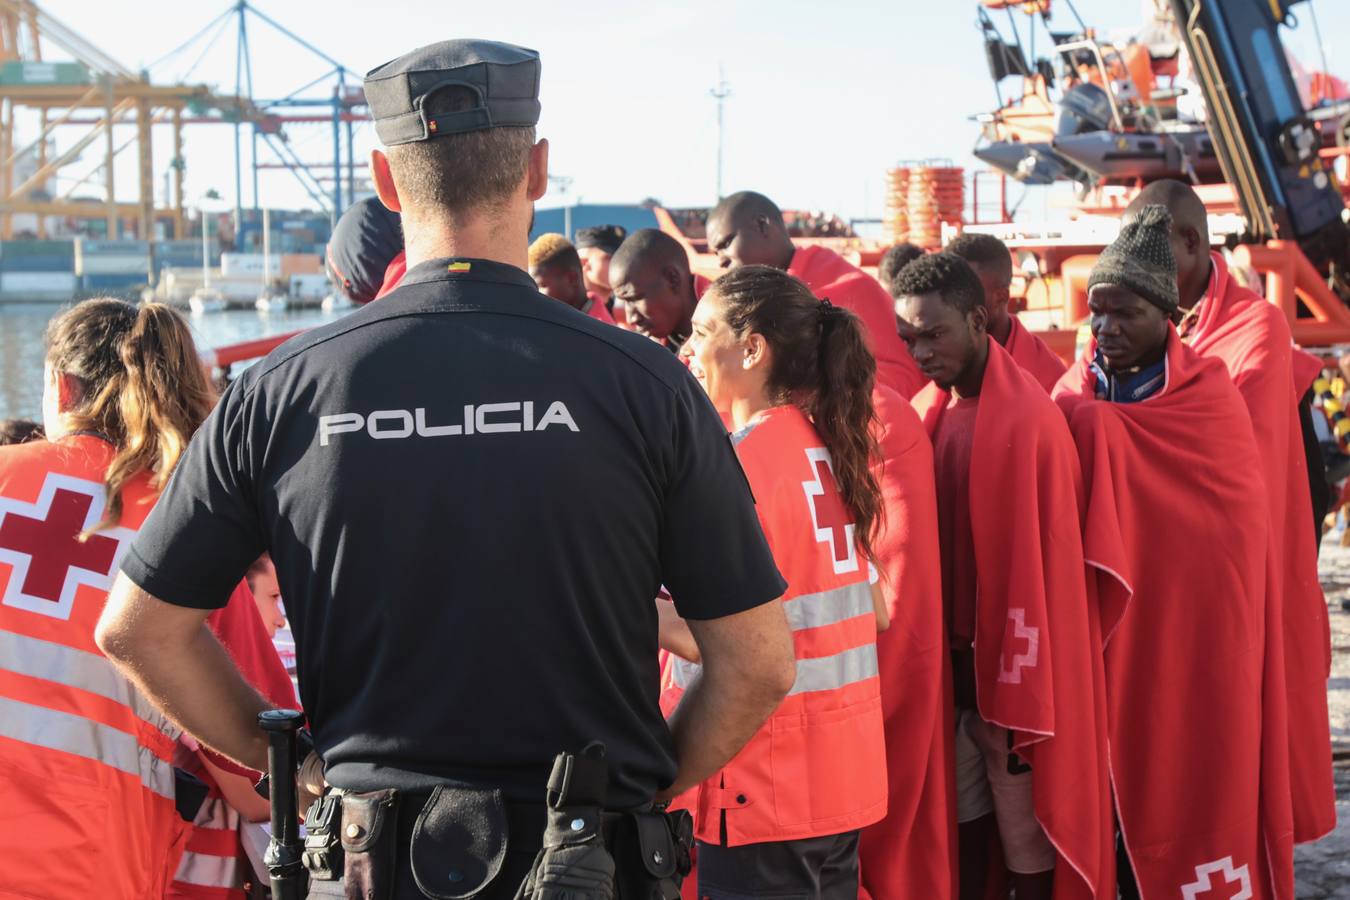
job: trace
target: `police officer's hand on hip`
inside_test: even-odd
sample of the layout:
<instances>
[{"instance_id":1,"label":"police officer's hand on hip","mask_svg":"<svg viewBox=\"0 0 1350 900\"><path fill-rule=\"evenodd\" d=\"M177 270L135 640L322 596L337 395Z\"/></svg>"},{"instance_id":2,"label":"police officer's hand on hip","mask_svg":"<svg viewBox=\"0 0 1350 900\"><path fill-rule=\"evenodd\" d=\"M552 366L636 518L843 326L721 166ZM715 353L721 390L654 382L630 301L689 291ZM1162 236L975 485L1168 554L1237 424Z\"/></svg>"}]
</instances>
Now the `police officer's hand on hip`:
<instances>
[{"instance_id":1,"label":"police officer's hand on hip","mask_svg":"<svg viewBox=\"0 0 1350 900\"><path fill-rule=\"evenodd\" d=\"M267 740L255 723L264 703L202 624L263 551L274 558L297 644L301 698L333 792L310 813L311 896L512 897L524 881L548 831L555 850L561 833L595 834L615 859L618 896L659 896L672 882L656 824L635 814L712 774L737 752L792 686L793 650L778 597L785 587L767 549L742 472L716 413L687 371L666 349L540 295L523 269L534 202L546 192L548 145L534 134L540 62L533 50L484 41L445 41L372 70L364 87L385 150L372 154L372 174L381 200L402 214L409 272L400 289L346 317L292 340L238 377L195 439L130 551L97 633L100 645L155 703L207 744L255 769L265 766ZM669 730L658 709L656 593L665 584L698 642L705 674L689 691Z\"/></svg>"}]
</instances>

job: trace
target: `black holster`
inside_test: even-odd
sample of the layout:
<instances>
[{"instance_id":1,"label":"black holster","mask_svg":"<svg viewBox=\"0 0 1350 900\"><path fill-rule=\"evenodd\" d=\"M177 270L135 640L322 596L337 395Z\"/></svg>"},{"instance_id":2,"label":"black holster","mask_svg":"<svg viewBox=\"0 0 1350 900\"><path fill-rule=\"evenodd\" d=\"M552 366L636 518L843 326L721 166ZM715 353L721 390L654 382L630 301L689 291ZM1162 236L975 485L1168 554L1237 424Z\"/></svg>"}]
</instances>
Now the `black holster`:
<instances>
[{"instance_id":1,"label":"black holster","mask_svg":"<svg viewBox=\"0 0 1350 900\"><path fill-rule=\"evenodd\" d=\"M341 841L342 807L340 794L326 793L313 802L305 817L306 832L302 860L312 879L331 881L343 876L344 859Z\"/></svg>"}]
</instances>

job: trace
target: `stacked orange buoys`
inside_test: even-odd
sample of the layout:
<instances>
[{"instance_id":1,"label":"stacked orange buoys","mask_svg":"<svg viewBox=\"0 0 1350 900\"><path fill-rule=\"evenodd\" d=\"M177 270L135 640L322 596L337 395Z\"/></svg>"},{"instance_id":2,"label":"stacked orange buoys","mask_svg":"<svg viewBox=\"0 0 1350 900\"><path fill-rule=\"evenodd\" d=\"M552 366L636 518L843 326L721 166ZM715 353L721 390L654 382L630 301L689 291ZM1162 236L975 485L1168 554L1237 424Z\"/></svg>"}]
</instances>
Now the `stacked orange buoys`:
<instances>
[{"instance_id":1,"label":"stacked orange buoys","mask_svg":"<svg viewBox=\"0 0 1350 900\"><path fill-rule=\"evenodd\" d=\"M914 164L892 168L887 175L887 193L883 230L885 239L891 243L907 241L929 250L940 248L943 223L958 224L962 221L964 206L964 169L948 164Z\"/></svg>"},{"instance_id":2,"label":"stacked orange buoys","mask_svg":"<svg viewBox=\"0 0 1350 900\"><path fill-rule=\"evenodd\" d=\"M887 170L887 190L883 214L882 237L887 246L909 241L908 195L910 168L905 165Z\"/></svg>"}]
</instances>

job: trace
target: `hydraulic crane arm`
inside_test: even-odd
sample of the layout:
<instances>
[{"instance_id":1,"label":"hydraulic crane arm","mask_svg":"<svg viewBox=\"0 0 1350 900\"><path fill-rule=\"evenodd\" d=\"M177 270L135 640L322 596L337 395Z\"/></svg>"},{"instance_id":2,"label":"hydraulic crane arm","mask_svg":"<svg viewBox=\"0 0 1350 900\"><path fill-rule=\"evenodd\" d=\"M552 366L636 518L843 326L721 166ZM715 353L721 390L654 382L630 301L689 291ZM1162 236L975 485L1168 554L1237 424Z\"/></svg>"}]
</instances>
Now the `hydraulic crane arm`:
<instances>
[{"instance_id":1,"label":"hydraulic crane arm","mask_svg":"<svg viewBox=\"0 0 1350 900\"><path fill-rule=\"evenodd\" d=\"M1343 201L1328 165L1320 159L1321 134L1304 109L1280 39L1279 28L1291 7L1305 0L1170 0L1205 96L1211 136L1227 180L1234 186L1252 238L1263 241L1276 238L1297 241L1314 265L1343 267L1350 253Z\"/></svg>"}]
</instances>

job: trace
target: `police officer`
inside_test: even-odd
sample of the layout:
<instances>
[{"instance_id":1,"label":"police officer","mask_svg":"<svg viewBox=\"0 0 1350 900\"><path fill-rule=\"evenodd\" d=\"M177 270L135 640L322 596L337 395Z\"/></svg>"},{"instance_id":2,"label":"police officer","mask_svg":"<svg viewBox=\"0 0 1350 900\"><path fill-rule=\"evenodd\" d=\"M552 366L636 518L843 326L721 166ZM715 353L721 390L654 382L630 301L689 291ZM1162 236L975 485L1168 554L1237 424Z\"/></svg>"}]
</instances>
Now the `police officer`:
<instances>
[{"instance_id":1,"label":"police officer","mask_svg":"<svg viewBox=\"0 0 1350 900\"><path fill-rule=\"evenodd\" d=\"M540 63L534 51L495 42L456 40L421 48L370 72L364 86L382 144L371 160L378 196L403 217L409 271L401 286L381 301L290 341L237 378L198 434L127 557L97 633L99 644L155 703L205 743L255 769L265 765L265 741L255 718L268 704L246 684L202 624L263 551L274 559L296 639L301 697L328 783L343 792L340 826L349 896L466 896L513 897L542 842L545 788L555 755L599 741L606 749L605 810L636 810L698 784L729 761L789 690L795 676L792 643L778 598L786 587L769 554L745 480L717 414L681 362L650 340L612 328L539 294L524 269L532 207L547 187L547 141L535 141ZM667 727L658 710L656 594L663 584L694 631L705 670ZM312 896L342 895L342 884L315 880Z\"/></svg>"}]
</instances>

